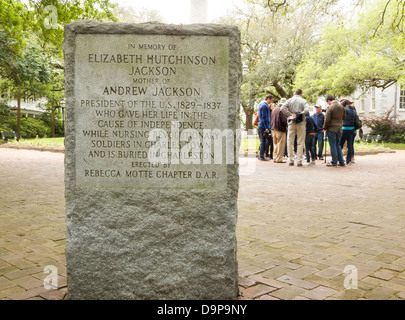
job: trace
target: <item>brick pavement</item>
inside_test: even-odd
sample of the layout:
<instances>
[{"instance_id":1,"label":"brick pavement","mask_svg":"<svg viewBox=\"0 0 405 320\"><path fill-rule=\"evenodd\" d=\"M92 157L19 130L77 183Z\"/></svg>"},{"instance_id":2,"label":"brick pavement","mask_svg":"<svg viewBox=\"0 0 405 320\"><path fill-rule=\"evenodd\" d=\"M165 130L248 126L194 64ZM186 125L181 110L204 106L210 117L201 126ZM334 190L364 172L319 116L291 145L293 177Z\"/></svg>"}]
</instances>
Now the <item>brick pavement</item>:
<instances>
[{"instance_id":1,"label":"brick pavement","mask_svg":"<svg viewBox=\"0 0 405 320\"><path fill-rule=\"evenodd\" d=\"M300 168L266 162L257 162L256 170L253 174L241 176L240 183L238 227L237 225L240 299L276 300L283 299L301 300L348 299L405 299L405 216L403 209L405 190L405 151L357 157L355 166L343 168L329 168L319 161L316 166ZM63 299L67 291L64 249L65 236L63 167L63 154L57 153L0 148L0 299ZM44 273L44 268L49 265L57 266L58 277L58 290L44 289L44 280L50 274ZM345 267L350 265L357 267L358 288L349 290L344 287L345 278L350 274L344 272Z\"/></svg>"},{"instance_id":2,"label":"brick pavement","mask_svg":"<svg viewBox=\"0 0 405 320\"><path fill-rule=\"evenodd\" d=\"M65 156L61 153L57 153L0 148L0 299L10 299L14 300L29 299L62 299L66 292L66 262L64 252L65 237L63 163ZM44 268L49 265L57 266L58 276L58 290L48 290L44 288L44 281L51 273L44 273Z\"/></svg>"},{"instance_id":3,"label":"brick pavement","mask_svg":"<svg viewBox=\"0 0 405 320\"><path fill-rule=\"evenodd\" d=\"M394 153L362 156L356 158L357 163L350 167L327 168L321 160L314 166L301 168L267 162L257 162L256 173L240 177L240 184L238 225L237 229L239 270L241 299L314 299L318 300L385 299L405 299L405 214L403 209L405 202L405 150ZM349 277L354 276L352 271L343 272L347 266L354 266L358 276L357 289L345 288L345 277L350 285Z\"/></svg>"}]
</instances>

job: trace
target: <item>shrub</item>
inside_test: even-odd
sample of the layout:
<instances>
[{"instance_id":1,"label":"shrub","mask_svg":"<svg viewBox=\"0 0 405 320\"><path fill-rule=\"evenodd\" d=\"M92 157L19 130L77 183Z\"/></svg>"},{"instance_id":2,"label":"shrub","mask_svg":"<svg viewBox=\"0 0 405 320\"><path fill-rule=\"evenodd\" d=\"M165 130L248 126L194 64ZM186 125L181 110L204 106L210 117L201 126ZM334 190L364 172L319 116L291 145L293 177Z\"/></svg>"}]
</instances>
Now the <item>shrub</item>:
<instances>
[{"instance_id":1,"label":"shrub","mask_svg":"<svg viewBox=\"0 0 405 320\"><path fill-rule=\"evenodd\" d=\"M21 117L21 138L35 138L36 136L41 137L51 137L50 118L50 114L45 112L39 119ZM9 107L6 102L2 99L0 99L0 131L13 131L17 132L17 123L16 114L11 112ZM63 121L55 117L55 136L63 137Z\"/></svg>"},{"instance_id":2,"label":"shrub","mask_svg":"<svg viewBox=\"0 0 405 320\"><path fill-rule=\"evenodd\" d=\"M11 114L10 108L9 107L6 101L2 99L0 99L0 114L1 118L0 119L6 116L10 116Z\"/></svg>"},{"instance_id":3,"label":"shrub","mask_svg":"<svg viewBox=\"0 0 405 320\"><path fill-rule=\"evenodd\" d=\"M49 127L42 121L43 120L30 118L26 118L22 118L21 121L21 136L24 138L34 138L37 136L41 138L45 137L49 137L51 133Z\"/></svg>"},{"instance_id":4,"label":"shrub","mask_svg":"<svg viewBox=\"0 0 405 320\"><path fill-rule=\"evenodd\" d=\"M381 116L365 117L363 120L363 124L371 129L370 134L375 135L381 135L382 141L387 142L394 142L396 143L405 142L405 121L395 122L397 116L393 114L394 106L392 108L388 110Z\"/></svg>"},{"instance_id":5,"label":"shrub","mask_svg":"<svg viewBox=\"0 0 405 320\"><path fill-rule=\"evenodd\" d=\"M2 99L0 99L0 131L12 131L12 129L9 123L11 118L12 118L10 109L6 102Z\"/></svg>"},{"instance_id":6,"label":"shrub","mask_svg":"<svg viewBox=\"0 0 405 320\"><path fill-rule=\"evenodd\" d=\"M55 133L55 137L62 137L64 134L64 130L63 126L64 124L59 114L55 113L54 118ZM51 115L49 111L46 111L42 113L39 119L43 121L50 129L51 127Z\"/></svg>"}]
</instances>

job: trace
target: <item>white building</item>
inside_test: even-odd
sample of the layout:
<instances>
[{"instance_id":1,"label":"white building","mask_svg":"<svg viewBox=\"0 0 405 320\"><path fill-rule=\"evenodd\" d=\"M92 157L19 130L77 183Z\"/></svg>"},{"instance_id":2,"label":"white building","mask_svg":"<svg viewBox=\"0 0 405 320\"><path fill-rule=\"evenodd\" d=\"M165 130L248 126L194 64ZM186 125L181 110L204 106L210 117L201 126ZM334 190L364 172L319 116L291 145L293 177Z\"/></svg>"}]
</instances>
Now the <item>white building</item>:
<instances>
[{"instance_id":1,"label":"white building","mask_svg":"<svg viewBox=\"0 0 405 320\"><path fill-rule=\"evenodd\" d=\"M384 90L377 88L372 88L363 94L359 91L354 93L352 96L353 101L360 118L363 117L380 116L384 114L389 109L393 108L392 115L397 115L397 120L405 120L405 85L395 84Z\"/></svg>"},{"instance_id":2,"label":"white building","mask_svg":"<svg viewBox=\"0 0 405 320\"><path fill-rule=\"evenodd\" d=\"M21 114L22 117L39 118L44 111L45 111L43 107L40 105L44 106L46 102L46 98L43 98L39 100L27 99L22 99L21 102L20 106ZM16 113L17 107L17 102L16 100L12 100L7 102L13 112Z\"/></svg>"}]
</instances>

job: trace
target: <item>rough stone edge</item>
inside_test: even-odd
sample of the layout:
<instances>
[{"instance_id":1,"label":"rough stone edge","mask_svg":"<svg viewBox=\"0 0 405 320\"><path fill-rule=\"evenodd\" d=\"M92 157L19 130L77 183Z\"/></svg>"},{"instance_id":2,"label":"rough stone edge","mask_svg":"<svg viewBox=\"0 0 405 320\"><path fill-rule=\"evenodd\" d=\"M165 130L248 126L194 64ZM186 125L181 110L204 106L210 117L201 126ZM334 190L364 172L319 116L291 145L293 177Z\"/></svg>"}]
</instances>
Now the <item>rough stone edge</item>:
<instances>
[{"instance_id":1,"label":"rough stone edge","mask_svg":"<svg viewBox=\"0 0 405 320\"><path fill-rule=\"evenodd\" d=\"M122 23L108 22L104 23L91 20L85 20L83 21L78 21L71 23L65 25L65 33L67 32L75 34L130 34L134 33L156 35L162 34L163 35L198 35L231 36L234 34L239 37L239 29L235 26L219 24L196 24L182 25L155 23Z\"/></svg>"},{"instance_id":2,"label":"rough stone edge","mask_svg":"<svg viewBox=\"0 0 405 320\"><path fill-rule=\"evenodd\" d=\"M76 34L129 34L136 33L140 34L163 35L227 36L229 40L229 61L228 78L229 90L228 97L229 111L228 124L236 130L240 129L238 113L240 101L241 66L240 45L240 33L238 28L234 26L206 24L186 25L170 25L150 23L144 24L112 23L102 23L91 21L81 21L65 25L64 51L65 67L65 87L67 111L66 116L67 134L65 138L65 149L75 151L74 109L69 107L75 104L74 98L75 80L74 76L75 68L74 58L76 49ZM227 187L222 193L228 196L230 206L235 210L233 218L234 232L234 260L236 265L233 289L235 299L238 295L238 279L236 233L236 225L238 213L237 204L239 185L239 165L237 152L235 152L235 165L227 165L228 172ZM67 181L75 181L75 159L74 152L65 156L65 183L67 187ZM65 189L65 197L67 202L69 197L75 194L80 197L79 192L74 184ZM202 190L178 190L179 194L188 194L192 196L198 196ZM138 192L143 189L128 189L125 193ZM66 219L69 209L67 203L66 209ZM237 138L237 132L235 132L235 141L240 142ZM235 151L240 148L235 142ZM119 191L109 191L113 194ZM211 193L216 194L216 189Z\"/></svg>"}]
</instances>

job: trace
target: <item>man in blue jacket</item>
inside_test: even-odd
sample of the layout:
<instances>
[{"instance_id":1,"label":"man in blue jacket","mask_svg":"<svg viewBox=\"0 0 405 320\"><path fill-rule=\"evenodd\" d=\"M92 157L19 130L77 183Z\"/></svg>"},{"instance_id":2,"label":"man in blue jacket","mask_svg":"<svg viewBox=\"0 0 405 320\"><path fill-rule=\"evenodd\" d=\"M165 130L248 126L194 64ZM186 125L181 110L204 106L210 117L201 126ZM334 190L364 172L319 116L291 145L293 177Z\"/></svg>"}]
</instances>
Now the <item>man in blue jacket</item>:
<instances>
[{"instance_id":1,"label":"man in blue jacket","mask_svg":"<svg viewBox=\"0 0 405 320\"><path fill-rule=\"evenodd\" d=\"M268 136L269 138L271 128L270 127L270 109L269 105L273 102L273 95L267 95L264 101L259 105L258 110L259 120L258 129L259 139L260 137L259 159L257 160L264 161L270 160L265 158L265 154L269 147L269 141Z\"/></svg>"},{"instance_id":2,"label":"man in blue jacket","mask_svg":"<svg viewBox=\"0 0 405 320\"><path fill-rule=\"evenodd\" d=\"M321 106L316 105L315 108L315 112L313 116L312 117L315 123L315 131L313 144L313 148L314 154L315 154L317 159L323 160L323 156L324 136L323 123L324 125L324 113L323 115L322 110ZM316 146L318 142L318 153Z\"/></svg>"}]
</instances>

